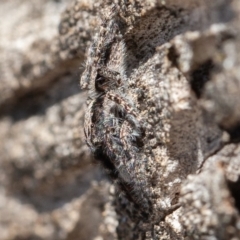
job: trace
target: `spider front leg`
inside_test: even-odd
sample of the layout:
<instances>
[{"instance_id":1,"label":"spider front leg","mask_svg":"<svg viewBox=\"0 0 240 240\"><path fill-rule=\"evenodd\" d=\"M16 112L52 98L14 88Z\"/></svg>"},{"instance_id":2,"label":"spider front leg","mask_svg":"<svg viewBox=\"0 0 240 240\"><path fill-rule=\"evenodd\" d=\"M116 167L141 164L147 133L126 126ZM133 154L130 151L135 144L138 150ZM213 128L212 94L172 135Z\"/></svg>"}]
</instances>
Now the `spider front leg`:
<instances>
[{"instance_id":1,"label":"spider front leg","mask_svg":"<svg viewBox=\"0 0 240 240\"><path fill-rule=\"evenodd\" d=\"M125 71L124 65L125 61L125 56L126 48L124 39L124 35L126 30L126 23L124 19L120 16L118 7L113 4L113 6L103 20L99 31L95 37L92 45L88 51L88 55L85 70L81 77L80 84L82 89L88 89L93 92L99 90L95 86L96 80L99 78L98 75L104 75L104 71L102 71L107 65L109 69L111 69L121 73L122 75ZM112 79L107 76L102 76L105 78Z\"/></svg>"}]
</instances>

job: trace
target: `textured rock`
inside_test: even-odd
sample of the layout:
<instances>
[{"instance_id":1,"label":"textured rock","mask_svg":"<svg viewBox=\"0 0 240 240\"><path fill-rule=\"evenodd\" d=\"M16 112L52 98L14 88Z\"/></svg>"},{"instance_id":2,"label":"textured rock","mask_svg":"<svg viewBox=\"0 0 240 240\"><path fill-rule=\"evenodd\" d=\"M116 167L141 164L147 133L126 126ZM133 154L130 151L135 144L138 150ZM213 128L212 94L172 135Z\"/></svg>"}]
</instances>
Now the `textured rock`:
<instances>
[{"instance_id":1,"label":"textured rock","mask_svg":"<svg viewBox=\"0 0 240 240\"><path fill-rule=\"evenodd\" d=\"M84 67L81 67L88 57L87 51L109 10L106 6L110 1L47 1L1 0L0 11L3 20L0 27L0 116L0 239L28 240L53 239L75 240L82 239L239 239L239 209L240 203L239 190L240 158L239 154L240 118L240 74L239 69L240 53L240 4L238 0L193 1L189 0L173 1L148 0L144 1L130 1L126 8L121 0L113 1L121 7L121 17L125 18L127 29L122 38L128 48L125 56L119 51L109 57L123 58L126 66L126 86L124 95L136 109L138 116L146 131L142 138L141 156L137 158L140 174L136 176L145 181L144 190L146 194L143 200L151 203L154 209L148 221L142 217L130 199L133 192L120 191L117 184L111 182L100 165L94 161L86 144L83 130L87 93L80 90L79 79ZM168 212L173 205L177 207ZM118 65L115 70L122 69Z\"/></svg>"}]
</instances>

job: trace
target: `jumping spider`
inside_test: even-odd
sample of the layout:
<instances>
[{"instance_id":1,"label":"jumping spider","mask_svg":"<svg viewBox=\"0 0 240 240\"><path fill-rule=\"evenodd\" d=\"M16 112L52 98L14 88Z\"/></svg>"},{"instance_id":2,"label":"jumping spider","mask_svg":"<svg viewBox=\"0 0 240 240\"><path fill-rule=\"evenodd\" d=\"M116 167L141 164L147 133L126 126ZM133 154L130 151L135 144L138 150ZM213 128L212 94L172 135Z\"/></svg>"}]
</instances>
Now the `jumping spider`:
<instances>
[{"instance_id":1,"label":"jumping spider","mask_svg":"<svg viewBox=\"0 0 240 240\"><path fill-rule=\"evenodd\" d=\"M95 158L100 160L111 176L118 184L130 201L134 203L140 211L144 215L148 218L148 215L151 211L151 207L146 194L147 188L145 185L144 177L140 170L143 160L141 156L142 135L143 131L137 110L133 105L125 93L127 85L127 79L124 66L126 53L126 49L124 39L124 34L126 30L126 23L119 13L115 5L111 10L109 16L105 18L102 24L98 35L89 51L85 70L81 78L81 87L89 89L89 97L87 102L88 108L85 118L85 134L87 143L94 154Z\"/></svg>"}]
</instances>

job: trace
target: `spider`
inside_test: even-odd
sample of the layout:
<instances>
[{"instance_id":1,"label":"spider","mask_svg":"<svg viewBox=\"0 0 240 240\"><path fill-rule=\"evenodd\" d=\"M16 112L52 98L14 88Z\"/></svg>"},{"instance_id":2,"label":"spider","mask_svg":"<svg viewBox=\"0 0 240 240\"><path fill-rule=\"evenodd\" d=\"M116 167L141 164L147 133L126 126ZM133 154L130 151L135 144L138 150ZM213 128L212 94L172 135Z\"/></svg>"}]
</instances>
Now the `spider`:
<instances>
[{"instance_id":1,"label":"spider","mask_svg":"<svg viewBox=\"0 0 240 240\"><path fill-rule=\"evenodd\" d=\"M88 108L85 118L85 123L84 125L86 140L96 159L99 159L107 170L109 174L117 183L120 188L131 202L133 202L143 215L148 218L151 211L151 205L148 199L146 181L144 181L143 167L144 159L141 153L143 130L141 122L138 118L138 112L131 102L130 98L124 93L127 86L127 79L124 65L126 53L126 49L124 39L124 34L126 30L126 23L119 13L115 5L110 11L110 14L105 19L102 24L98 35L89 51L86 68L81 78L81 87L89 89L89 97L87 102Z\"/></svg>"}]
</instances>

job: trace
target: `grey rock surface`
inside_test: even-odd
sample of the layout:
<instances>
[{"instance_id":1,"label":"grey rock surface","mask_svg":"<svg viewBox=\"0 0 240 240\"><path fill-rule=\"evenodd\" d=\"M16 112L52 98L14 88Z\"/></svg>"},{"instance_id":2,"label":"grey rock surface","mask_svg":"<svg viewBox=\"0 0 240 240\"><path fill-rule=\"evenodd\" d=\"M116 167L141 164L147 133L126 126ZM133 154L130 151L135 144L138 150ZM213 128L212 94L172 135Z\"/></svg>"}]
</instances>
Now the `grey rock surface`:
<instances>
[{"instance_id":1,"label":"grey rock surface","mask_svg":"<svg viewBox=\"0 0 240 240\"><path fill-rule=\"evenodd\" d=\"M120 191L118 181L112 181L101 165L101 159L95 160L85 142L84 129L84 116L88 110L86 104L88 93L80 89L79 80L89 59L88 49L103 25L102 21L108 14L110 1L103 1L2 0L0 4L0 13L3 20L0 24L0 185L0 239L25 240L126 239L240 239L239 198L240 150L239 144L240 136L240 4L238 0L195 1L191 0L174 1L170 0L125 1L121 0L114 1L117 6L122 6L121 13L128 25L122 39L127 44L127 54L122 56L120 51L109 56L123 58L126 66L127 84L124 95L136 109L138 117L144 124L145 133L142 137L141 155L136 158L140 173L134 181L144 180L144 201L148 201L154 210L148 220L135 213L139 211L131 200L132 192ZM179 206L170 212L166 211L175 205Z\"/></svg>"}]
</instances>

